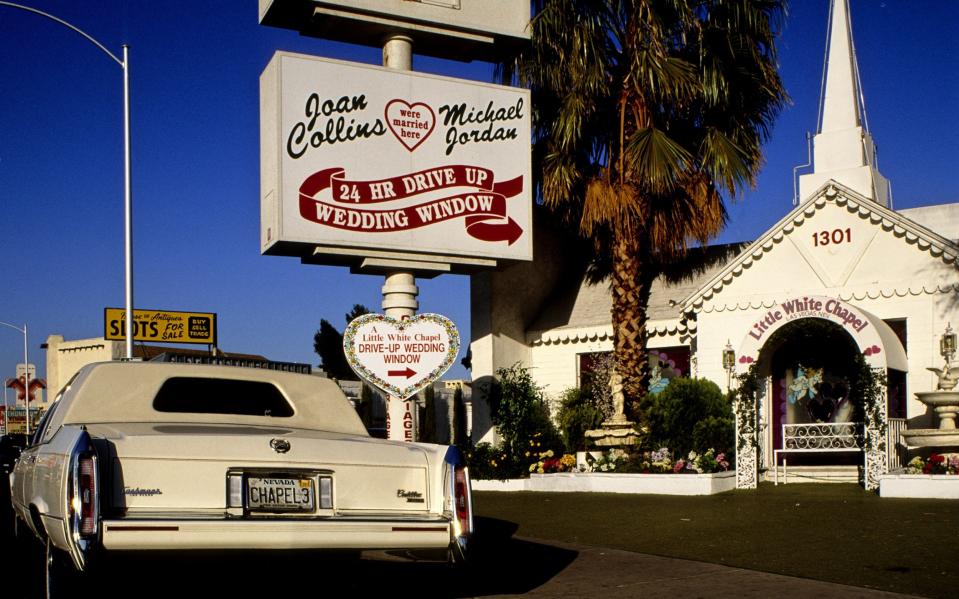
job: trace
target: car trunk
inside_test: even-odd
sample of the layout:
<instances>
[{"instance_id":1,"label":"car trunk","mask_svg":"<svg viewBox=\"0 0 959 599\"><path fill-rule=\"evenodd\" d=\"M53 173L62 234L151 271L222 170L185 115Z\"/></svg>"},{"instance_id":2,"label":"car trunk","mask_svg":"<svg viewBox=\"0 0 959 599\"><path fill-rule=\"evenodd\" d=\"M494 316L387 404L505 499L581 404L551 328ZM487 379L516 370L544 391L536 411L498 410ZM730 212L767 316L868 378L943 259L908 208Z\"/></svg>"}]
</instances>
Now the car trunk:
<instances>
[{"instance_id":1,"label":"car trunk","mask_svg":"<svg viewBox=\"0 0 959 599\"><path fill-rule=\"evenodd\" d=\"M100 451L108 451L110 468L102 480L113 483L102 491L111 511L129 517L164 514L173 517L208 517L215 514L252 515L249 511L238 513L229 511L228 472L246 477L282 478L317 481L319 476L332 478L332 510L324 513L279 513L271 515L390 516L423 514L437 498L429 497L428 454L418 447L402 443L390 444L364 437L270 426L191 424L98 424L90 427L91 434L102 439Z\"/></svg>"}]
</instances>

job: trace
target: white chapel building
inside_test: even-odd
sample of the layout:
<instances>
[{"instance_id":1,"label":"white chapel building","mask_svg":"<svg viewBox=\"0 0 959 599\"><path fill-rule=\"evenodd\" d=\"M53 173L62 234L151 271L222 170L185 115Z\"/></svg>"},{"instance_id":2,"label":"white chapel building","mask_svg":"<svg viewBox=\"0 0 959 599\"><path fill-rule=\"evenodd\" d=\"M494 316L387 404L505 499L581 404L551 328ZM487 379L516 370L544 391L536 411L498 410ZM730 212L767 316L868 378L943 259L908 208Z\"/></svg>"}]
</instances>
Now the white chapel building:
<instances>
[{"instance_id":1,"label":"white chapel building","mask_svg":"<svg viewBox=\"0 0 959 599\"><path fill-rule=\"evenodd\" d=\"M715 263L687 281L669 282L662 277L654 285L647 311L653 384L664 385L673 376L707 377L726 391L730 378L758 362L767 386L759 407L759 473L773 471L774 450L782 447L782 424L813 422L843 422L851 416L843 403L845 379L855 352L863 355L870 366L885 368L889 380L887 413L894 432L897 427L924 428L933 426L933 416L913 393L935 389L936 377L926 367L942 367L938 340L950 323L959 328L959 203L896 211L889 206L890 184L878 170L874 142L864 125L858 72L848 15L848 0L833 0L820 122L813 140L813 171L799 177L799 204L749 245L713 247ZM556 235L537 229L534 261L472 278L473 439L477 442L495 438L483 409L484 384L501 368L522 362L541 386L553 396L576 385L597 354L613 350L608 283L589 285L568 245ZM853 472L862 458L837 453L789 457L792 464ZM797 401L794 384L808 372L817 373L822 396L819 402ZM723 352L730 347L735 353L735 366L730 373L723 365Z\"/></svg>"}]
</instances>

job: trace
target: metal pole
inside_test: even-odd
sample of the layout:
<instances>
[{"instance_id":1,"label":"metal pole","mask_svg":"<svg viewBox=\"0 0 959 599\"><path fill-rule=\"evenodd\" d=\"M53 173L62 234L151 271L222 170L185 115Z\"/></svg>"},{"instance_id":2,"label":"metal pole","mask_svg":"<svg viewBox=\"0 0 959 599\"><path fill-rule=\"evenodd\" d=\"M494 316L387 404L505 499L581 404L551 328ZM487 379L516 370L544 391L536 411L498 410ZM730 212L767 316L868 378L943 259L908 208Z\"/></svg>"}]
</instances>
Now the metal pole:
<instances>
[{"instance_id":1,"label":"metal pole","mask_svg":"<svg viewBox=\"0 0 959 599\"><path fill-rule=\"evenodd\" d=\"M418 290L413 272L395 271L386 275L381 291L383 296L382 309L386 315L398 320L414 316L418 307ZM399 398L387 396L387 416L390 422L388 438L396 440L411 441L415 440L415 419L412 414L412 399ZM407 71L412 70L412 38L397 35L386 39L383 48L383 66L393 69ZM405 435L405 423L408 419L412 419L411 439Z\"/></svg>"},{"instance_id":2,"label":"metal pole","mask_svg":"<svg viewBox=\"0 0 959 599\"><path fill-rule=\"evenodd\" d=\"M126 358L129 360L133 358L133 285L132 260L132 207L130 106L129 71L129 45L123 44L123 64L124 128L124 198L125 264L125 288Z\"/></svg>"},{"instance_id":3,"label":"metal pole","mask_svg":"<svg viewBox=\"0 0 959 599\"><path fill-rule=\"evenodd\" d=\"M28 354L28 343L27 324L25 323L23 328L24 344L24 363L25 367L24 382L24 393L26 412L26 433L28 440L30 435L30 408L29 404L30 398L29 388L30 380L30 376Z\"/></svg>"}]
</instances>

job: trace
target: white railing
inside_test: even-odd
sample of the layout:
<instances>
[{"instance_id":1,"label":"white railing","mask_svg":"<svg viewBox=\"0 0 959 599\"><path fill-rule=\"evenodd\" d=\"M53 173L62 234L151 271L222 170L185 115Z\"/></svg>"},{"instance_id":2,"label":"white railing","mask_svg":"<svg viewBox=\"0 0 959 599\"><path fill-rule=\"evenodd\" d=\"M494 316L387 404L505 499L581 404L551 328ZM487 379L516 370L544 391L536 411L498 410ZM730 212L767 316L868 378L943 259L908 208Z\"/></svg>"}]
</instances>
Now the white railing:
<instances>
[{"instance_id":1,"label":"white railing","mask_svg":"<svg viewBox=\"0 0 959 599\"><path fill-rule=\"evenodd\" d=\"M854 422L843 423L820 423L782 424L782 448L774 450L775 484L778 484L779 464L779 454L793 452L857 452L862 450L861 436L860 431L863 424ZM784 457L782 465L784 479L786 483L787 471L787 461Z\"/></svg>"},{"instance_id":2,"label":"white railing","mask_svg":"<svg viewBox=\"0 0 959 599\"><path fill-rule=\"evenodd\" d=\"M888 418L887 423L887 432L886 445L888 464L888 469L891 471L902 467L906 456L905 446L901 444L901 432L907 429L905 418Z\"/></svg>"}]
</instances>

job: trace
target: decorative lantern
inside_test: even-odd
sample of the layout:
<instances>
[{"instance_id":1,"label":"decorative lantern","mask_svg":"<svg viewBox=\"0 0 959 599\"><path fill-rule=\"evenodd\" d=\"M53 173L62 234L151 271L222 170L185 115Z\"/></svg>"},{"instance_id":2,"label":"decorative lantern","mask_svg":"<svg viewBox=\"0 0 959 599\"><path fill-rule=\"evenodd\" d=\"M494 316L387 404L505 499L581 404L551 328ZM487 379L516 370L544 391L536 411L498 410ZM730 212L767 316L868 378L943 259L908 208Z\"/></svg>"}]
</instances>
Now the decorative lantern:
<instances>
[{"instance_id":1,"label":"decorative lantern","mask_svg":"<svg viewBox=\"0 0 959 599\"><path fill-rule=\"evenodd\" d=\"M940 339L940 353L949 363L956 351L957 341L957 335L951 328L951 322L947 327L944 333Z\"/></svg>"},{"instance_id":2,"label":"decorative lantern","mask_svg":"<svg viewBox=\"0 0 959 599\"><path fill-rule=\"evenodd\" d=\"M732 371L735 366L736 354L728 340L726 345L722 352L722 362L724 369L728 371ZM955 340L952 341L955 343Z\"/></svg>"}]
</instances>

